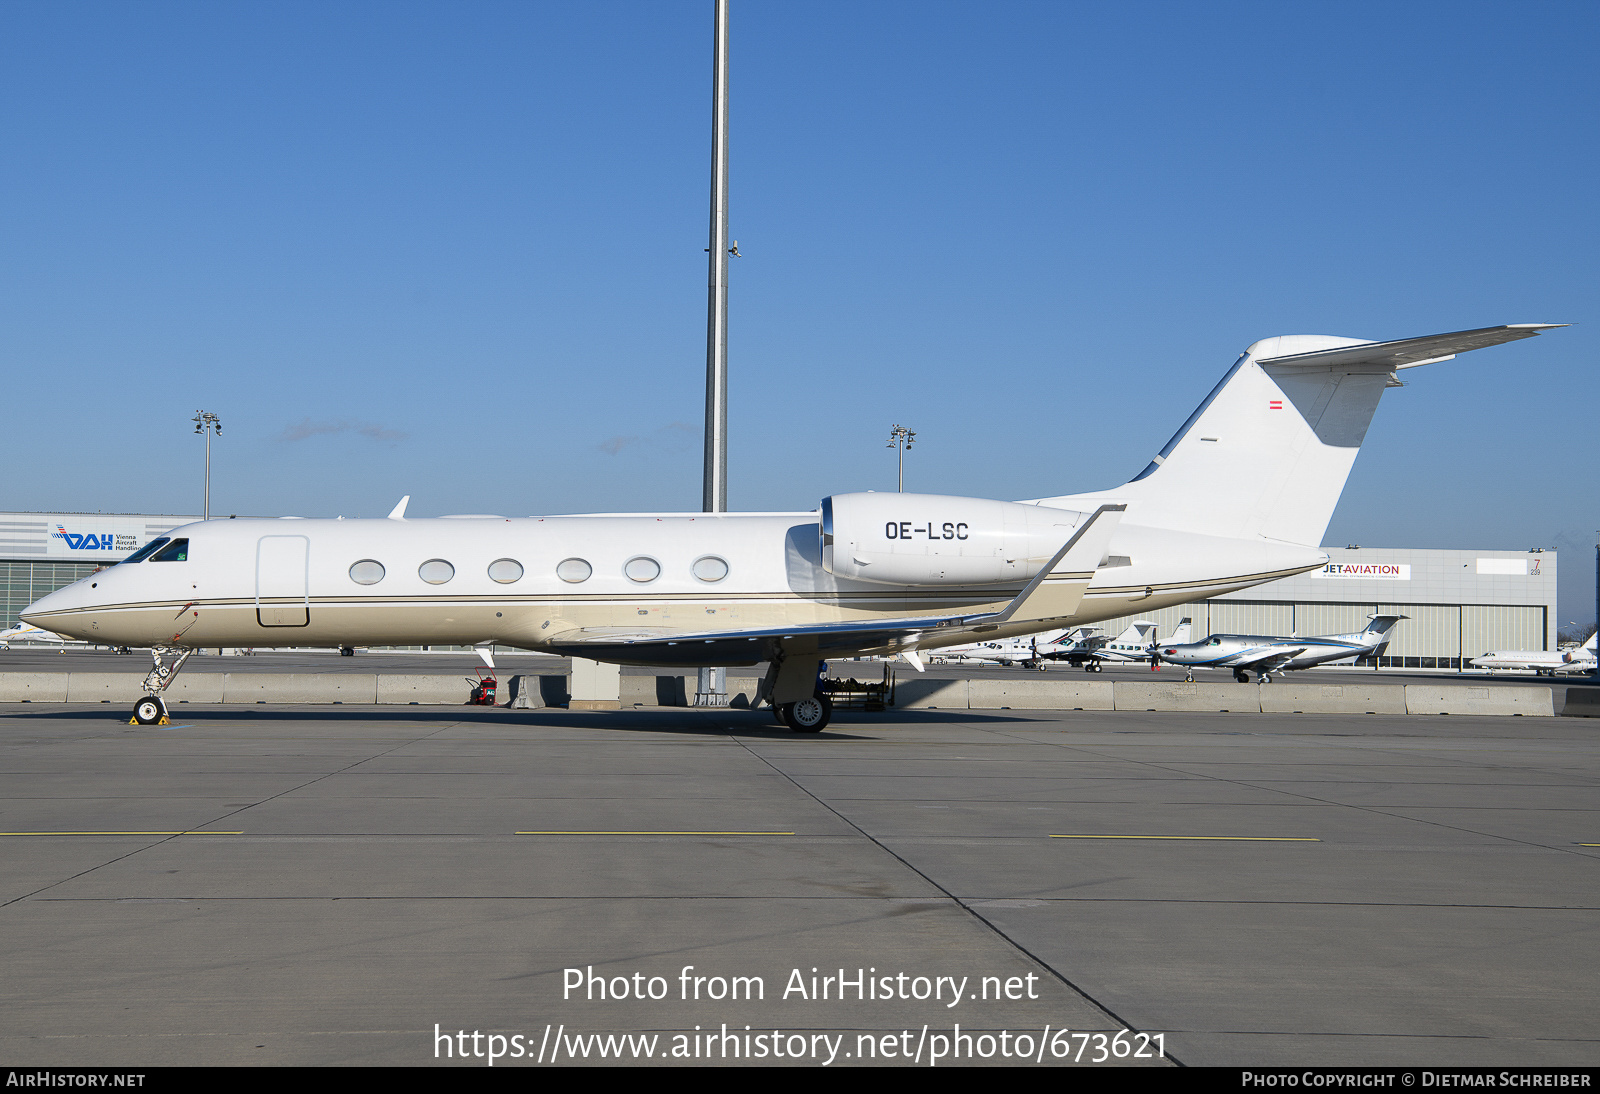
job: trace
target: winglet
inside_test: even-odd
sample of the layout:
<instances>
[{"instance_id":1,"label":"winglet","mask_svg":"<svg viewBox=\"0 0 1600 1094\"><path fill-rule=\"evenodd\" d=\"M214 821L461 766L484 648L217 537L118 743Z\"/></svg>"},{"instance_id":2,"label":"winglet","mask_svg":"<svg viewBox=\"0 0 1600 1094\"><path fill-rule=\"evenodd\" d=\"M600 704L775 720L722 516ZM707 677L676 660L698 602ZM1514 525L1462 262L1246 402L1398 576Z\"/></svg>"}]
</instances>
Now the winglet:
<instances>
[{"instance_id":1,"label":"winglet","mask_svg":"<svg viewBox=\"0 0 1600 1094\"><path fill-rule=\"evenodd\" d=\"M410 495L404 495L388 515L388 519L397 520L404 520L406 509L411 497Z\"/></svg>"}]
</instances>

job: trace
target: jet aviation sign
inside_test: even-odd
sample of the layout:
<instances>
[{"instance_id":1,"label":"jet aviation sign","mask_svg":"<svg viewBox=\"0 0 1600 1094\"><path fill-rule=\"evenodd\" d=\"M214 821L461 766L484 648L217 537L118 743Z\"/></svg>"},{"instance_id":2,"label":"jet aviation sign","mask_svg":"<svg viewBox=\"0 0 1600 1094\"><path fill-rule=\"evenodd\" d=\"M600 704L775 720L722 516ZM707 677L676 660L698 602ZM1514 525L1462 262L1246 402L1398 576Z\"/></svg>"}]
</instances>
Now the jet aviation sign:
<instances>
[{"instance_id":1,"label":"jet aviation sign","mask_svg":"<svg viewBox=\"0 0 1600 1094\"><path fill-rule=\"evenodd\" d=\"M1327 579L1368 580L1387 580L1410 581L1410 564L1374 563L1331 563L1310 575L1314 578Z\"/></svg>"}]
</instances>

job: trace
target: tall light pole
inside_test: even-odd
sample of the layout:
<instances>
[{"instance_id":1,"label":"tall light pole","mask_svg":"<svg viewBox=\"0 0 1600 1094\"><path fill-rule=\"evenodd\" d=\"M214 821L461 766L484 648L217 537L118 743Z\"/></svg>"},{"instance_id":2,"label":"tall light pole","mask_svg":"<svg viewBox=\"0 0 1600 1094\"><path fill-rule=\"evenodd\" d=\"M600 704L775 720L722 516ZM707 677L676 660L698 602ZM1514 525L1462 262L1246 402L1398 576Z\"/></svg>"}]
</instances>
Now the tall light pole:
<instances>
[{"instance_id":1,"label":"tall light pole","mask_svg":"<svg viewBox=\"0 0 1600 1094\"><path fill-rule=\"evenodd\" d=\"M904 454L913 444L916 433L896 423L892 428L887 447L897 449L897 490L903 493L903 460Z\"/></svg>"},{"instance_id":2,"label":"tall light pole","mask_svg":"<svg viewBox=\"0 0 1600 1094\"><path fill-rule=\"evenodd\" d=\"M710 205L706 395L703 488L703 512L718 513L727 512L727 346L728 258L737 253L736 244L730 249L728 233L728 0L715 0L714 31L712 167ZM727 706L725 668L702 668L698 670L696 706Z\"/></svg>"},{"instance_id":3,"label":"tall light pole","mask_svg":"<svg viewBox=\"0 0 1600 1094\"><path fill-rule=\"evenodd\" d=\"M708 289L707 365L703 494L703 512L718 513L727 511L727 340L728 262L730 254L728 231L728 0L715 0L712 157Z\"/></svg>"},{"instance_id":4,"label":"tall light pole","mask_svg":"<svg viewBox=\"0 0 1600 1094\"><path fill-rule=\"evenodd\" d=\"M198 411L193 420L196 426L195 433L204 433L206 437L203 520L209 520L209 507L211 452L211 438L213 433L220 435L221 423L217 415L207 411Z\"/></svg>"}]
</instances>

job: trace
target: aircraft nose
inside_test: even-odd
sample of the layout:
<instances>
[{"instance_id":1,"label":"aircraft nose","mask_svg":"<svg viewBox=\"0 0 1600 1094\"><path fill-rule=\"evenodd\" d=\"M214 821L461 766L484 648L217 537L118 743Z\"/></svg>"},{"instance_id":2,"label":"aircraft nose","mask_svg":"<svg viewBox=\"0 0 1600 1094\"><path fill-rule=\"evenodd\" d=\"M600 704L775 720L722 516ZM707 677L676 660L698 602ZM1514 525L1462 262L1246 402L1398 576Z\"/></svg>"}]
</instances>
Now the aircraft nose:
<instances>
[{"instance_id":1,"label":"aircraft nose","mask_svg":"<svg viewBox=\"0 0 1600 1094\"><path fill-rule=\"evenodd\" d=\"M50 614L82 607L82 598L72 586L48 594L26 607L19 615L21 620L32 625L48 629L48 618Z\"/></svg>"}]
</instances>

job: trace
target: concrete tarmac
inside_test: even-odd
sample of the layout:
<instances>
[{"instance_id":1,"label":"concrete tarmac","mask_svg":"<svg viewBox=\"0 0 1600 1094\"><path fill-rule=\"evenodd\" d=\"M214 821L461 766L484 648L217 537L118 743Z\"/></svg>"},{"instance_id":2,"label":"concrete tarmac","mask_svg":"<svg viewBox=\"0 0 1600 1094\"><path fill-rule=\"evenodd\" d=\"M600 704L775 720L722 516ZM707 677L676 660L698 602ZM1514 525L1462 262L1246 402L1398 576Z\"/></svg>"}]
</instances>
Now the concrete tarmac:
<instances>
[{"instance_id":1,"label":"concrete tarmac","mask_svg":"<svg viewBox=\"0 0 1600 1094\"><path fill-rule=\"evenodd\" d=\"M134 1067L195 1064L466 1064L526 1065L588 1050L587 1064L625 1062L763 1064L921 1064L1095 1063L1274 1065L1594 1065L1600 1057L1592 1016L1600 1007L1600 752L1591 721L1576 719L956 711L845 712L814 738L776 729L764 713L656 709L617 714L420 707L186 708L173 727L132 727L102 706L0 706L0 1051L11 1064Z\"/></svg>"}]
</instances>

